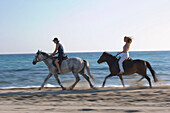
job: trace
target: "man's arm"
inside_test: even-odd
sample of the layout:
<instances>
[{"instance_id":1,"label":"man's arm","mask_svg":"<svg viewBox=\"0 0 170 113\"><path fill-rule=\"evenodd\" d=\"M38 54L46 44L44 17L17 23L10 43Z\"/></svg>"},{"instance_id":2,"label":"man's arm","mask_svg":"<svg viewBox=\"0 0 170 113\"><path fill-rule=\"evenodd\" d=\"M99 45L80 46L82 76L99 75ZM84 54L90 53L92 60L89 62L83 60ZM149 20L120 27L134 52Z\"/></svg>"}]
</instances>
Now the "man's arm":
<instances>
[{"instance_id":1,"label":"man's arm","mask_svg":"<svg viewBox=\"0 0 170 113\"><path fill-rule=\"evenodd\" d=\"M55 55L59 52L57 52L59 45L60 44L56 44L56 48L55 51L50 55L53 56Z\"/></svg>"}]
</instances>

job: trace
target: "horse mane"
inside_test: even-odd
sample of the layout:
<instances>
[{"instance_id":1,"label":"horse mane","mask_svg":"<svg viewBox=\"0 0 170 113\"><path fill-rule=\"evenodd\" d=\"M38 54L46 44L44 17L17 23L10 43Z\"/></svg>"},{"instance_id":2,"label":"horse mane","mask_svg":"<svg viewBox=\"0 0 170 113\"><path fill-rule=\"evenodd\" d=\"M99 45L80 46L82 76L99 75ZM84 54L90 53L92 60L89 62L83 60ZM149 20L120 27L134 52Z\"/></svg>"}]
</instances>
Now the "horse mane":
<instances>
[{"instance_id":1,"label":"horse mane","mask_svg":"<svg viewBox=\"0 0 170 113\"><path fill-rule=\"evenodd\" d=\"M40 51L42 52L40 52L43 56L47 57L51 57L50 56L48 53Z\"/></svg>"},{"instance_id":2,"label":"horse mane","mask_svg":"<svg viewBox=\"0 0 170 113\"><path fill-rule=\"evenodd\" d=\"M102 53L110 57L118 59L115 57L117 56L114 56L111 54L107 52Z\"/></svg>"}]
</instances>

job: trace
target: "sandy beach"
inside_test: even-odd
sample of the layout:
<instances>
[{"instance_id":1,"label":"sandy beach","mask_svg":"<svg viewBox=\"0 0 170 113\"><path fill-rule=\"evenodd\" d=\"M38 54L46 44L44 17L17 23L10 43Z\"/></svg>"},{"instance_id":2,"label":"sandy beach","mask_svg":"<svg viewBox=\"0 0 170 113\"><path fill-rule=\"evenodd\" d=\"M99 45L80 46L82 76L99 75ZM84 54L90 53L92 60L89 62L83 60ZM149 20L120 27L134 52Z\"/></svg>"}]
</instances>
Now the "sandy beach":
<instances>
[{"instance_id":1,"label":"sandy beach","mask_svg":"<svg viewBox=\"0 0 170 113\"><path fill-rule=\"evenodd\" d=\"M70 90L63 91L59 88L45 88L41 91L37 88L3 89L0 90L0 113L54 113L58 112L59 113L64 113L62 112L69 113L87 113L85 112L92 113L170 113L170 86L161 86L159 87L153 87L152 89L145 87L136 88L138 87L119 88L99 88L93 89L77 87L75 90L69 91Z\"/></svg>"}]
</instances>

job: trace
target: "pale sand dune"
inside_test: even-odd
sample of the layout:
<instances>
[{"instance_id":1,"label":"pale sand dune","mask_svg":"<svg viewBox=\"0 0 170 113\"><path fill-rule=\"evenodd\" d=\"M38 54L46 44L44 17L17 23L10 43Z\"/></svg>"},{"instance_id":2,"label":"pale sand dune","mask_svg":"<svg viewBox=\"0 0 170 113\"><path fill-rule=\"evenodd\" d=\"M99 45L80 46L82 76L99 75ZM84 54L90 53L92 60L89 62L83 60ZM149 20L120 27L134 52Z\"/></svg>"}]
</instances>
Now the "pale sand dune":
<instances>
[{"instance_id":1,"label":"pale sand dune","mask_svg":"<svg viewBox=\"0 0 170 113\"><path fill-rule=\"evenodd\" d=\"M160 87L155 87L151 89L146 87L140 88L104 88L90 89L84 88L84 89L79 87L72 91L63 91L59 88L46 88L40 91L36 88L20 89L10 89L0 90L0 113L54 113L58 112L59 113L104 113L158 113L170 113L170 86L162 86Z\"/></svg>"}]
</instances>

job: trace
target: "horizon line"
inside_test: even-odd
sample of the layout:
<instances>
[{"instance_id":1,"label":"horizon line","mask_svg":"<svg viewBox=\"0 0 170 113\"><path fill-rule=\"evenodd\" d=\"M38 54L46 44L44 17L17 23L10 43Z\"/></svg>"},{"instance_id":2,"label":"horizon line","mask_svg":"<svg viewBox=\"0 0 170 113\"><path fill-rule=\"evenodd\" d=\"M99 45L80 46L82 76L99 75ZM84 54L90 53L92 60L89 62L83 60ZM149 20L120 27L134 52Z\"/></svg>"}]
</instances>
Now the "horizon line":
<instances>
[{"instance_id":1,"label":"horizon line","mask_svg":"<svg viewBox=\"0 0 170 113\"><path fill-rule=\"evenodd\" d=\"M107 52L121 52L119 51L111 51L107 50L109 51L105 50L106 51L68 51L64 53L94 53ZM133 50L128 52L153 52L156 51L154 52L158 51L156 52L165 51L170 51L170 50ZM33 52L27 52L25 53L0 53L0 55L9 55L22 54L36 54ZM43 52L44 52L44 51L43 50Z\"/></svg>"}]
</instances>

